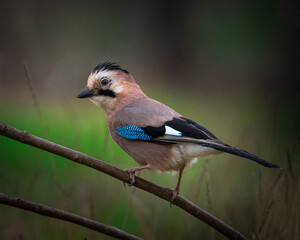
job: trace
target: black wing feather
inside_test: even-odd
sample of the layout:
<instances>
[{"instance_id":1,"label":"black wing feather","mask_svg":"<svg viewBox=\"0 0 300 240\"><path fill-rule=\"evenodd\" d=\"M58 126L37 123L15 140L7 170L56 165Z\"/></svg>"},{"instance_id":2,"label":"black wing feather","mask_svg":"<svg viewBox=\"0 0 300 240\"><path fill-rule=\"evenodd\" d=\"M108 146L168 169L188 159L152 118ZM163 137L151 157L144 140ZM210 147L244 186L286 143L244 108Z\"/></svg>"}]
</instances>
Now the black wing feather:
<instances>
[{"instance_id":1,"label":"black wing feather","mask_svg":"<svg viewBox=\"0 0 300 240\"><path fill-rule=\"evenodd\" d=\"M189 137L197 139L216 139L218 138L214 135L208 130L202 126L191 120L182 117L182 119L178 118L173 118L172 120L165 122L165 124L161 126L157 127L148 126L146 127L141 127L141 128L145 133L153 138L159 137L164 135L166 130L165 127L168 126L182 133L182 136Z\"/></svg>"},{"instance_id":2,"label":"black wing feather","mask_svg":"<svg viewBox=\"0 0 300 240\"><path fill-rule=\"evenodd\" d=\"M184 136L199 139L216 139L216 138L212 133L202 126L191 120L181 117L185 120L182 120L178 118L174 118L170 121L166 122L165 125L169 126L176 130L181 132L183 137Z\"/></svg>"},{"instance_id":3,"label":"black wing feather","mask_svg":"<svg viewBox=\"0 0 300 240\"><path fill-rule=\"evenodd\" d=\"M145 127L141 127L141 128L145 133L153 138L160 137L158 136L163 136L165 133L165 125L163 125L159 127L153 127L149 126Z\"/></svg>"},{"instance_id":4,"label":"black wing feather","mask_svg":"<svg viewBox=\"0 0 300 240\"><path fill-rule=\"evenodd\" d=\"M190 119L182 117L184 119L189 123L191 124L202 131L206 134L212 138L217 138L216 136L207 129L201 125L197 123Z\"/></svg>"}]
</instances>

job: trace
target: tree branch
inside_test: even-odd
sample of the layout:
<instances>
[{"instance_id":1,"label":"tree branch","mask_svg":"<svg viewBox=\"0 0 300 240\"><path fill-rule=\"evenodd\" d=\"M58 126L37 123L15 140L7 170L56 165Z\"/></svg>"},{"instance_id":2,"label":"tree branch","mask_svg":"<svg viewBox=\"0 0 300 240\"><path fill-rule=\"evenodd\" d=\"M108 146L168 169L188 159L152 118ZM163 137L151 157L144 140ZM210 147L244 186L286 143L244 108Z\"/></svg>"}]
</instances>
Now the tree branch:
<instances>
[{"instance_id":1,"label":"tree branch","mask_svg":"<svg viewBox=\"0 0 300 240\"><path fill-rule=\"evenodd\" d=\"M3 204L26 210L40 214L46 216L63 220L74 223L78 225L83 226L116 238L129 240L133 239L138 240L142 239L112 226L106 225L78 215L59 209L41 204L36 203L9 196L3 193L0 193L0 203Z\"/></svg>"},{"instance_id":2,"label":"tree branch","mask_svg":"<svg viewBox=\"0 0 300 240\"><path fill-rule=\"evenodd\" d=\"M128 173L95 158L74 150L65 147L30 134L25 131L21 131L6 124L0 122L0 134L7 137L26 144L33 146L66 158L77 163L82 164L95 169L109 175L126 183L130 183L131 181ZM230 239L238 239L244 240L248 239L236 230L188 200L179 195L178 195L173 204L201 220L216 230ZM157 185L136 176L134 186L144 190L170 202L172 196L172 192L170 189L161 187Z\"/></svg>"}]
</instances>

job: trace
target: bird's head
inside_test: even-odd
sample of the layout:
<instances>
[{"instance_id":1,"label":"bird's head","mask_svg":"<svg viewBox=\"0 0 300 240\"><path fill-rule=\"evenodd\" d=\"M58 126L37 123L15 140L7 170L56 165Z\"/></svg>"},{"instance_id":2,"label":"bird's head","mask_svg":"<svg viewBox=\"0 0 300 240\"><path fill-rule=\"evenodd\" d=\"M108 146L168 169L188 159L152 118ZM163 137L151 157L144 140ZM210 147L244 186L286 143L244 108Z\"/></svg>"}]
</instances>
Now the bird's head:
<instances>
[{"instance_id":1,"label":"bird's head","mask_svg":"<svg viewBox=\"0 0 300 240\"><path fill-rule=\"evenodd\" d=\"M79 98L88 98L95 104L102 107L106 111L112 111L118 105L122 105L127 103L136 96L143 94L143 93L139 87L135 82L134 78L130 75L128 71L123 69L119 66L114 63L108 62L104 62L104 63L97 65L92 71L88 78L87 83L87 88L81 91L77 96Z\"/></svg>"}]
</instances>

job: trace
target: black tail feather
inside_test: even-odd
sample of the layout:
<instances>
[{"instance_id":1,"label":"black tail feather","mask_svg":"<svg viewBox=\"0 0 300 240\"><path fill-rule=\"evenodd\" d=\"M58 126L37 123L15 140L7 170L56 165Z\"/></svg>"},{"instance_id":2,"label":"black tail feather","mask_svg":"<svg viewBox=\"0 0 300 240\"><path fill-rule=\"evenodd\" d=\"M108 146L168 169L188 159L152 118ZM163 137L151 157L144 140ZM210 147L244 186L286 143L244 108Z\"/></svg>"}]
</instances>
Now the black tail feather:
<instances>
[{"instance_id":1,"label":"black tail feather","mask_svg":"<svg viewBox=\"0 0 300 240\"><path fill-rule=\"evenodd\" d=\"M273 168L280 168L278 165L268 162L246 151L238 149L237 148L224 146L216 145L211 144L210 147L214 148L214 149L228 153L235 155L251 160L260 164L266 167Z\"/></svg>"}]
</instances>

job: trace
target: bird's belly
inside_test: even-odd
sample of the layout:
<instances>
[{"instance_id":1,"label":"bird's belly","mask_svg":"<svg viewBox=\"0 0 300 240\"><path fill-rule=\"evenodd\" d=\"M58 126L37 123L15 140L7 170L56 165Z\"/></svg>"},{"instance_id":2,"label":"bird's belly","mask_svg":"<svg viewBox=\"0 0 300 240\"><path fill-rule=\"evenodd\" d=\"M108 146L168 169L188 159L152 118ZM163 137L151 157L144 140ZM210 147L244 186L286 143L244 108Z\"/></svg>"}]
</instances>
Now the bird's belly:
<instances>
[{"instance_id":1,"label":"bird's belly","mask_svg":"<svg viewBox=\"0 0 300 240\"><path fill-rule=\"evenodd\" d=\"M216 150L211 148L202 146L198 144L184 143L180 143L182 144L176 144L175 147L183 159L188 159L192 158L199 157L207 156L219 153L220 152Z\"/></svg>"},{"instance_id":2,"label":"bird's belly","mask_svg":"<svg viewBox=\"0 0 300 240\"><path fill-rule=\"evenodd\" d=\"M172 145L170 144L163 145L144 141L131 140L127 139L122 139L122 141L118 141L118 137L115 141L116 141L118 145L138 163L141 165L149 165L151 170L163 172L171 170L175 170L176 166L176 162L174 162L173 157Z\"/></svg>"},{"instance_id":3,"label":"bird's belly","mask_svg":"<svg viewBox=\"0 0 300 240\"><path fill-rule=\"evenodd\" d=\"M183 166L187 168L191 167L195 162L197 162L198 157L203 157L212 155L220 153L220 152L214 149L202 146L198 144L184 143L180 143L182 144L176 144L173 149L173 153L174 159L177 163L179 166Z\"/></svg>"}]
</instances>

